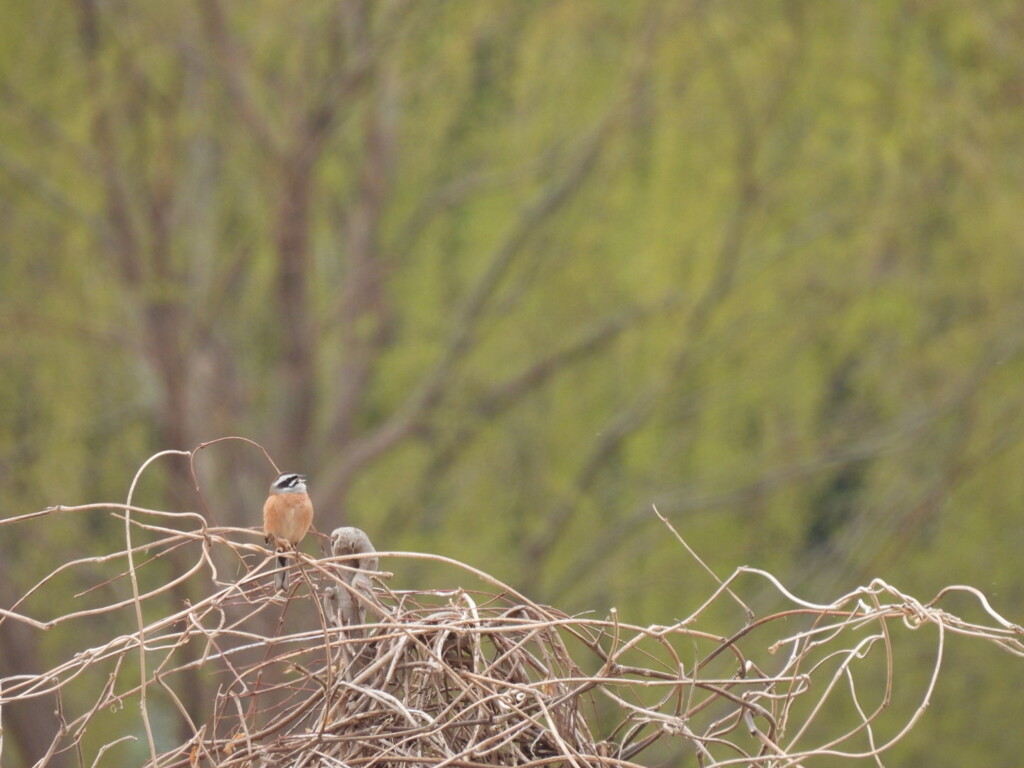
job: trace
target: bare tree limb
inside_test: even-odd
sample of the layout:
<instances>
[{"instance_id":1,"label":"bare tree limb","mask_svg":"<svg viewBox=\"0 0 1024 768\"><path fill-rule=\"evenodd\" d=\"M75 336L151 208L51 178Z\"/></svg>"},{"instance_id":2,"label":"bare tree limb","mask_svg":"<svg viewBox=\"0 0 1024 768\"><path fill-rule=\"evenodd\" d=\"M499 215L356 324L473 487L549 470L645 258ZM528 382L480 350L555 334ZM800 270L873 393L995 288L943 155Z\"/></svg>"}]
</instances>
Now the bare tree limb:
<instances>
[{"instance_id":1,"label":"bare tree limb","mask_svg":"<svg viewBox=\"0 0 1024 768\"><path fill-rule=\"evenodd\" d=\"M671 297L653 306L630 309L603 321L560 348L543 356L519 372L492 387L466 409L475 417L433 450L431 463L423 472L414 498L428 498L432 495L431 488L444 477L454 463L473 445L476 438L490 425L533 393L560 375L605 349L623 334L640 326L653 317L672 310L679 299ZM402 509L395 509L381 527L386 530L405 524L412 514L422 514L422 510L415 510L403 505Z\"/></svg>"},{"instance_id":2,"label":"bare tree limb","mask_svg":"<svg viewBox=\"0 0 1024 768\"><path fill-rule=\"evenodd\" d=\"M541 224L557 212L577 190L592 170L615 122L613 111L586 139L562 176L543 190L521 213L512 229L492 255L487 266L454 314L448 339L438 360L405 400L386 421L368 433L354 440L338 464L328 469L321 481L325 496L334 500L343 499L352 480L358 471L420 428L431 409L439 402L462 360L471 348L479 324L491 299L509 268ZM336 502L332 506L344 507Z\"/></svg>"},{"instance_id":3,"label":"bare tree limb","mask_svg":"<svg viewBox=\"0 0 1024 768\"><path fill-rule=\"evenodd\" d=\"M273 156L280 155L284 143L267 115L257 108L247 80L251 67L231 37L221 0L198 0L196 4L208 39L212 46L230 98L237 112L263 150Z\"/></svg>"}]
</instances>

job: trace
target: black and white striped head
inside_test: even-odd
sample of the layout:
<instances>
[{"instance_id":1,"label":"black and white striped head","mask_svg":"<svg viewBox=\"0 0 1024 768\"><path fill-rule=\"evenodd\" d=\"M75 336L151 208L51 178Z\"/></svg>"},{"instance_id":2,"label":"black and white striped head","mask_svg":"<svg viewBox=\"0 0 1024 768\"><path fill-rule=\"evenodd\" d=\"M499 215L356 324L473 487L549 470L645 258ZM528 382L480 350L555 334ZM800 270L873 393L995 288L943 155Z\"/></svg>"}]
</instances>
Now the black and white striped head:
<instances>
[{"instance_id":1,"label":"black and white striped head","mask_svg":"<svg viewBox=\"0 0 1024 768\"><path fill-rule=\"evenodd\" d=\"M279 475L275 481L270 485L270 494L302 493L306 493L306 477L300 474L287 472Z\"/></svg>"}]
</instances>

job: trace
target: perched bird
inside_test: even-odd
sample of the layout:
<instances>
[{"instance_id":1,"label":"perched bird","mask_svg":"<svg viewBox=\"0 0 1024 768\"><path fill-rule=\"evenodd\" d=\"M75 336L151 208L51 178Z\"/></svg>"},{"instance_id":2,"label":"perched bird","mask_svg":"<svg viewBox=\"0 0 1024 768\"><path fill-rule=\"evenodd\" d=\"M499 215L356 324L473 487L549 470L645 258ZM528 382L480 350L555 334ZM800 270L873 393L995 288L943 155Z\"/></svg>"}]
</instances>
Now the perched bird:
<instances>
[{"instance_id":1,"label":"perched bird","mask_svg":"<svg viewBox=\"0 0 1024 768\"><path fill-rule=\"evenodd\" d=\"M272 483L263 510L264 532L267 543L272 544L278 549L295 548L307 533L314 515L312 503L307 492L305 475L293 473L282 473ZM282 591L288 588L287 558L279 554L277 560L279 568L275 577L276 588Z\"/></svg>"},{"instance_id":2,"label":"perched bird","mask_svg":"<svg viewBox=\"0 0 1024 768\"><path fill-rule=\"evenodd\" d=\"M334 557L361 555L361 557L346 560L338 564L348 567L338 569L340 580L351 587L351 591L341 584L333 584L325 590L325 606L327 614L338 627L364 624L366 603L377 604L372 592L371 578L362 571L377 571L379 562L375 548L366 534L360 529L352 527L342 527L334 530L331 535L331 552Z\"/></svg>"}]
</instances>

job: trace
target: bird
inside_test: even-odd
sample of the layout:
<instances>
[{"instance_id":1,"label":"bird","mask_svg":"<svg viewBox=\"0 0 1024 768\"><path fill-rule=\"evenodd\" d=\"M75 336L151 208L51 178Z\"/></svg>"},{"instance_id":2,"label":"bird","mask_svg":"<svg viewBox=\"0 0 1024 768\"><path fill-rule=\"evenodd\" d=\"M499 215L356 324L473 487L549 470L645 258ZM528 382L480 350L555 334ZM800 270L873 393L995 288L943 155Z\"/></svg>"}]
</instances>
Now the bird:
<instances>
[{"instance_id":1,"label":"bird","mask_svg":"<svg viewBox=\"0 0 1024 768\"><path fill-rule=\"evenodd\" d=\"M296 548L308 531L314 515L313 505L307 492L306 479L304 475L291 472L280 473L270 486L269 493L263 509L264 535L268 544L273 544L276 549ZM275 576L275 583L278 591L288 590L287 558L279 553L277 558L278 570Z\"/></svg>"},{"instance_id":2,"label":"bird","mask_svg":"<svg viewBox=\"0 0 1024 768\"><path fill-rule=\"evenodd\" d=\"M340 564L348 568L338 569L340 578L351 590L340 584L333 584L324 591L326 612L337 626L350 626L364 624L366 605L378 605L373 595L371 578L363 571L377 571L379 562L376 551L367 534L360 529L352 527L342 527L334 530L331 535L331 552L334 557L361 555L361 557L346 560Z\"/></svg>"}]
</instances>

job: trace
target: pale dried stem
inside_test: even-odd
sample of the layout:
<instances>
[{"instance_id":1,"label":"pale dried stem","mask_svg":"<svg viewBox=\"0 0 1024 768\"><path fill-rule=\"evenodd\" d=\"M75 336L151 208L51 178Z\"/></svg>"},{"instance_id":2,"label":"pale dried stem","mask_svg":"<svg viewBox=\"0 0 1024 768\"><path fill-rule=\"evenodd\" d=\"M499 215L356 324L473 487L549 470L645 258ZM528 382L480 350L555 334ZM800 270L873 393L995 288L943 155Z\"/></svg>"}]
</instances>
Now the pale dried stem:
<instances>
[{"instance_id":1,"label":"pale dried stem","mask_svg":"<svg viewBox=\"0 0 1024 768\"><path fill-rule=\"evenodd\" d=\"M44 525L50 516L108 509L123 521L126 542L121 550L58 564L11 606L0 609L0 621L17 621L40 631L75 631L67 640L105 638L93 647L74 648L52 669L0 678L0 708L54 693L59 697L61 725L48 755L91 745L84 764L142 758L127 736L113 734L97 747L103 712L130 702L139 706L150 766L335 765L361 766L634 765L635 756L658 745L660 762L691 752L700 766L796 766L824 754L879 764L880 756L905 737L929 707L943 663L946 632L991 643L1015 656L1024 656L1021 628L999 615L978 590L950 585L927 604L878 579L823 605L799 599L768 571L739 567L684 619L671 624L642 626L623 621L615 610L606 618L573 617L530 600L491 575L442 555L379 551L382 563L424 559L453 574L453 583L485 583L484 590L390 590L388 572L365 572L376 584L372 599L349 586L354 556L311 558L299 552L290 567L300 571L302 586L285 602L272 586L273 553L260 544L255 530L209 526L202 515L137 507L129 503L59 507L0 522L0 526ZM929 677L911 710L900 713L892 709L895 643L930 645L933 655ZM345 589L367 609L365 625L335 627L319 602L326 588ZM181 689L197 667L221 679L206 712L189 712ZM751 578L771 584L785 609L758 617L739 596ZM178 716L193 734L186 742L161 752L148 724L158 711L161 722ZM710 626L711 608L724 601L741 608L746 621L725 637ZM937 606L949 594L973 598L983 621L962 619ZM68 594L58 594L69 577L80 577L77 599L92 604L60 615L45 614L48 608L68 605ZM182 606L168 601L171 588L187 579L202 600ZM838 705L858 713L855 725L830 730L830 711ZM168 550L185 550L183 571L168 575Z\"/></svg>"}]
</instances>

